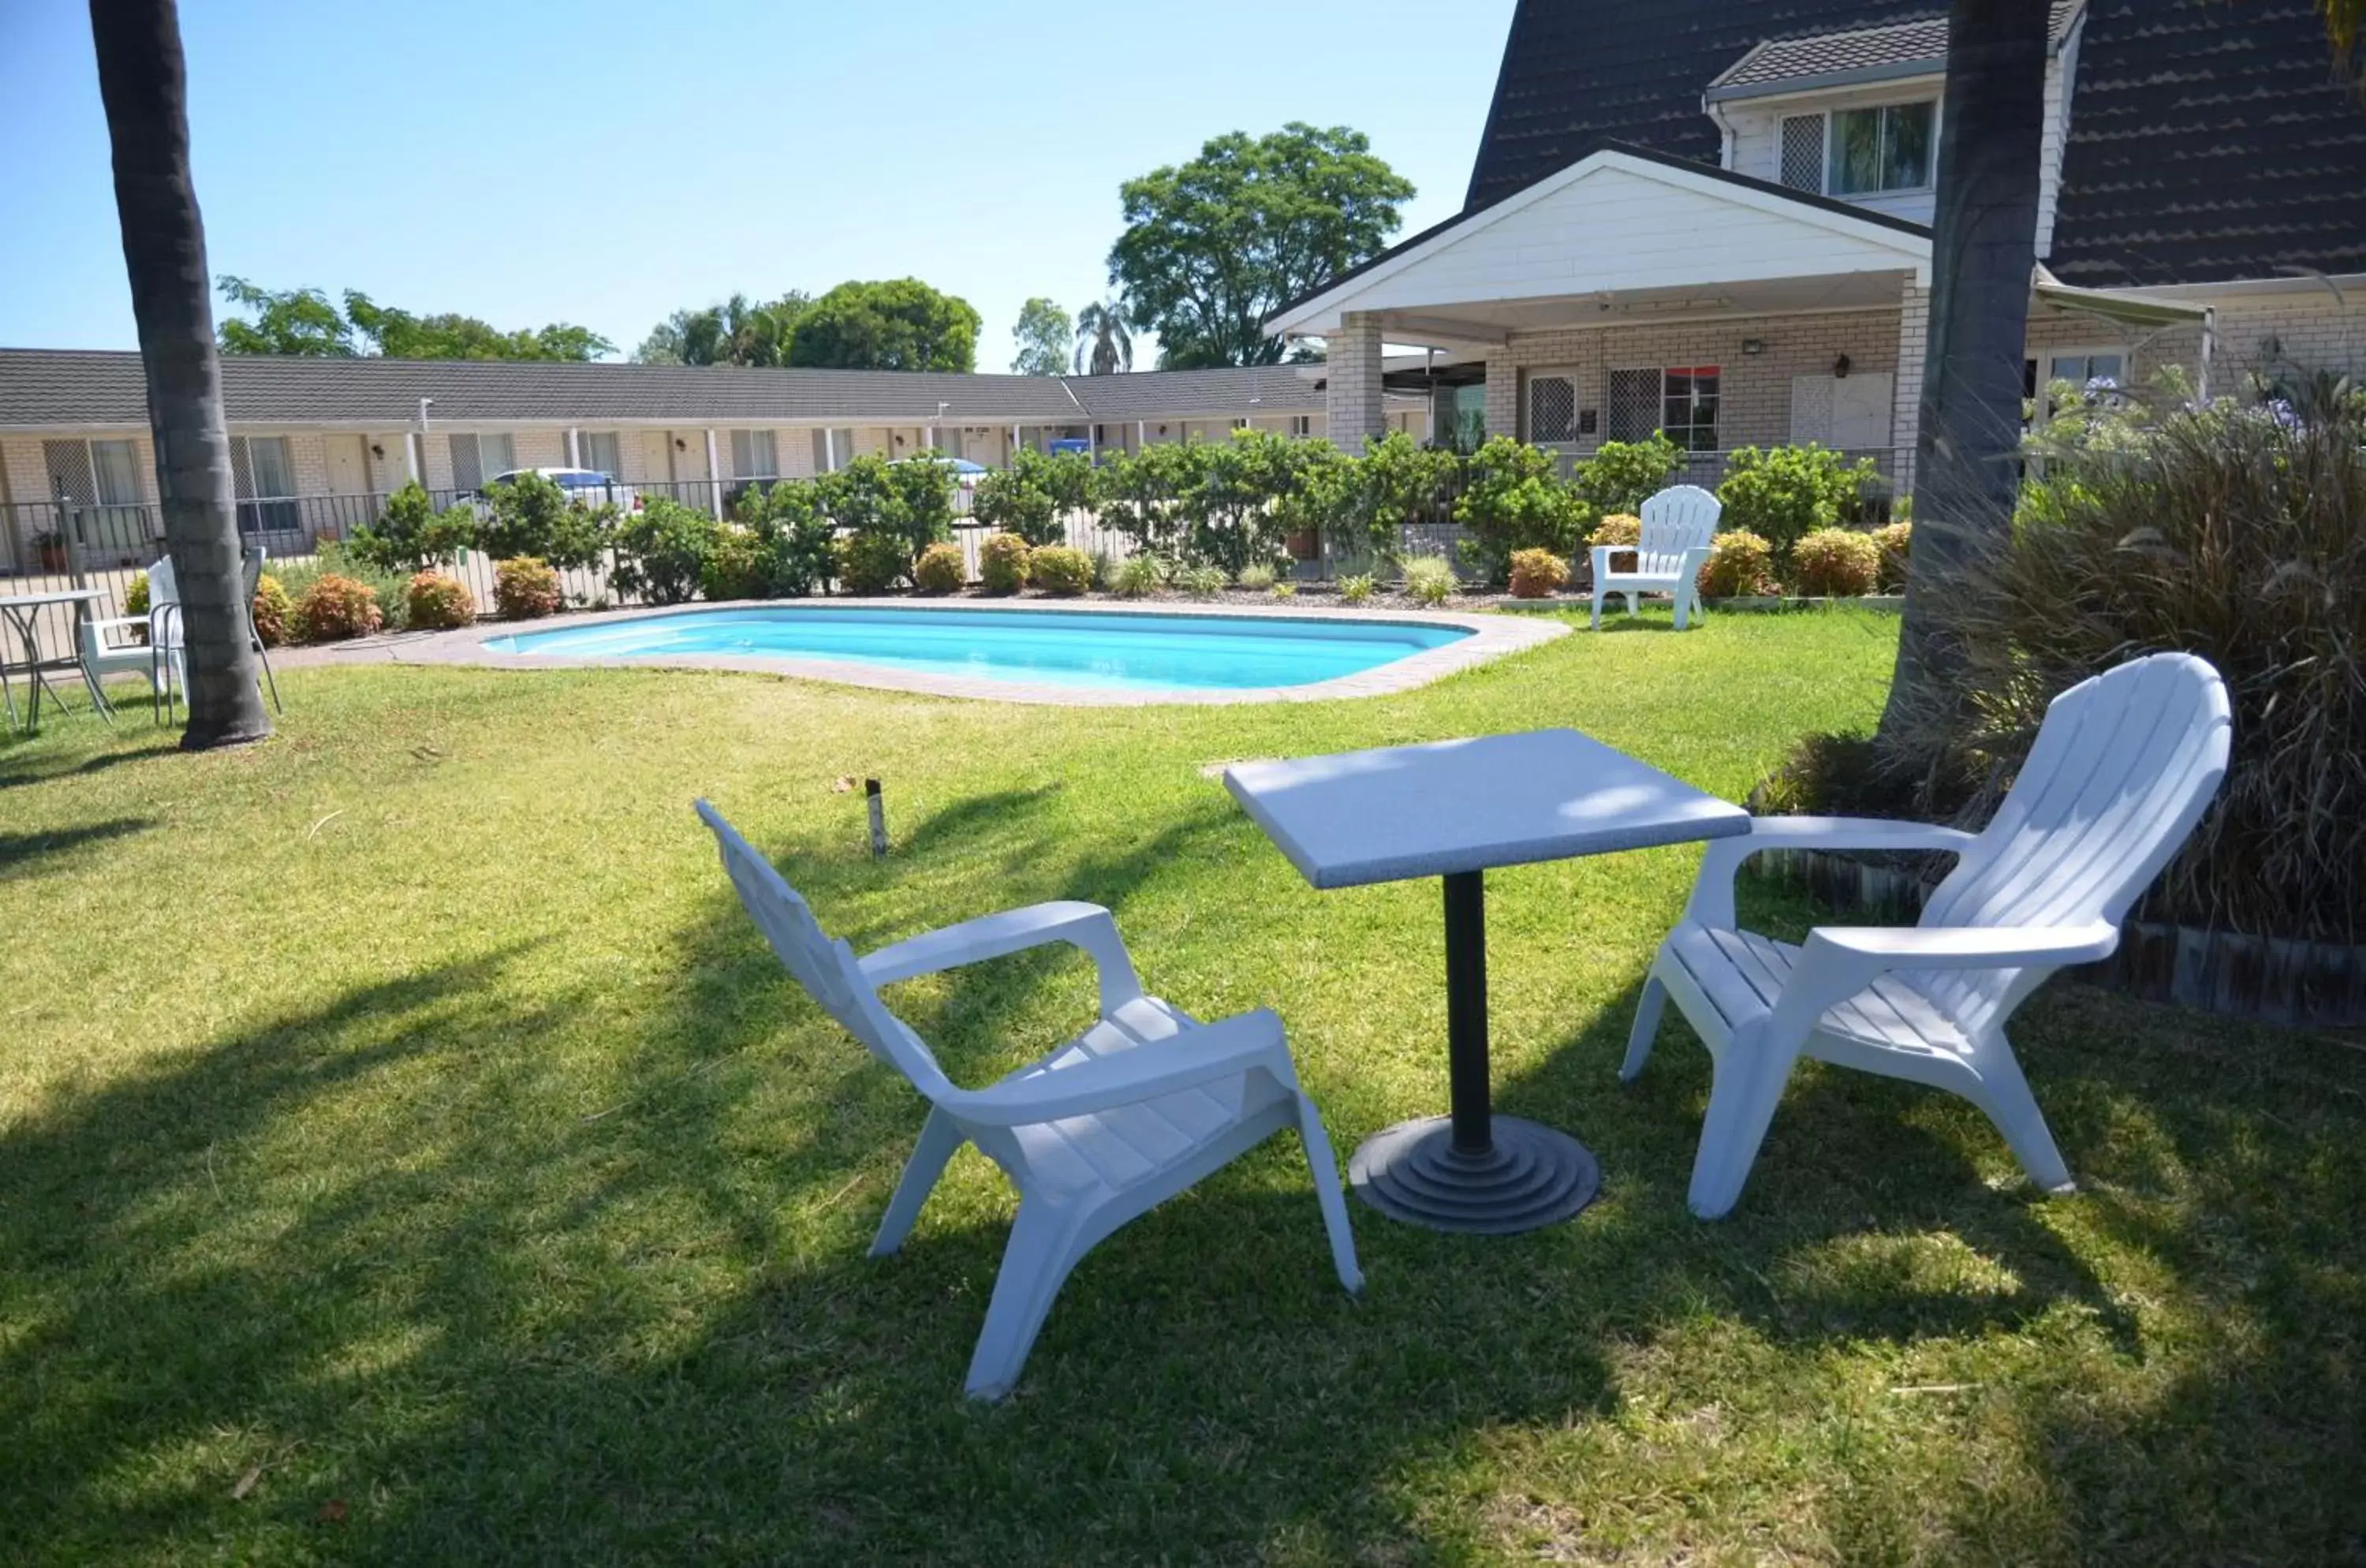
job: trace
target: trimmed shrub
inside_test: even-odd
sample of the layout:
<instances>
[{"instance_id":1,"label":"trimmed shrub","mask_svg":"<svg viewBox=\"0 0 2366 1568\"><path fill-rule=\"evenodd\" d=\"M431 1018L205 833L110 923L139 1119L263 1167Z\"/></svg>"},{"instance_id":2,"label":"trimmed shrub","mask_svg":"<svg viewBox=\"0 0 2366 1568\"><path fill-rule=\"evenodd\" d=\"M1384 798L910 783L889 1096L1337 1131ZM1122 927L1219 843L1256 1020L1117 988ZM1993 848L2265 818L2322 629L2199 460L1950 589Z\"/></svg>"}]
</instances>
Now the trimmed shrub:
<instances>
[{"instance_id":1,"label":"trimmed shrub","mask_svg":"<svg viewBox=\"0 0 2366 1568\"><path fill-rule=\"evenodd\" d=\"M1133 453L1122 455L1100 474L1101 523L1124 535L1134 546L1133 553L1153 555L1172 560L1182 560L1191 536L1194 512L1210 444L1157 442Z\"/></svg>"},{"instance_id":2,"label":"trimmed shrub","mask_svg":"<svg viewBox=\"0 0 2366 1568\"><path fill-rule=\"evenodd\" d=\"M1594 453L1574 466L1572 479L1588 516L1636 513L1646 499L1666 487L1683 462L1683 450L1660 431L1642 442L1605 441Z\"/></svg>"},{"instance_id":3,"label":"trimmed shrub","mask_svg":"<svg viewBox=\"0 0 2366 1568\"><path fill-rule=\"evenodd\" d=\"M1422 605L1434 606L1441 604L1453 595L1459 586L1457 577L1449 564L1439 557L1421 557L1408 561L1403 569L1406 592Z\"/></svg>"},{"instance_id":4,"label":"trimmed shrub","mask_svg":"<svg viewBox=\"0 0 2366 1568\"><path fill-rule=\"evenodd\" d=\"M1585 559L1590 570L1593 547L1608 547L1631 552L1639 545L1641 523L1639 514L1620 513L1605 515L1586 540ZM1612 570L1633 569L1637 563L1634 555L1629 553L1623 559L1615 554L1611 558Z\"/></svg>"},{"instance_id":5,"label":"trimmed shrub","mask_svg":"<svg viewBox=\"0 0 2366 1568\"><path fill-rule=\"evenodd\" d=\"M1015 592L1026 585L1031 574L1031 547L1026 539L1015 533L998 533L987 536L980 545L980 564L983 587L989 593L1007 594Z\"/></svg>"},{"instance_id":6,"label":"trimmed shrub","mask_svg":"<svg viewBox=\"0 0 2366 1568\"><path fill-rule=\"evenodd\" d=\"M1200 596L1222 595L1231 580L1221 568L1211 565L1201 565L1186 569L1176 581L1185 592Z\"/></svg>"},{"instance_id":7,"label":"trimmed shrub","mask_svg":"<svg viewBox=\"0 0 2366 1568\"><path fill-rule=\"evenodd\" d=\"M1549 597L1568 581L1570 574L1567 563L1557 554L1546 549L1525 549L1514 553L1510 561L1510 584L1513 594L1519 598L1534 599Z\"/></svg>"},{"instance_id":8,"label":"trimmed shrub","mask_svg":"<svg viewBox=\"0 0 2366 1568\"><path fill-rule=\"evenodd\" d=\"M1471 533L1470 547L1476 561L1493 580L1504 577L1513 553L1533 547L1566 557L1577 545L1583 507L1574 488L1558 477L1554 454L1504 436L1492 437L1469 460L1464 489L1454 508L1455 520Z\"/></svg>"},{"instance_id":9,"label":"trimmed shrub","mask_svg":"<svg viewBox=\"0 0 2366 1568\"><path fill-rule=\"evenodd\" d=\"M1090 509L1095 474L1088 458L1075 453L1047 454L1023 447L1014 453L1008 468L993 471L979 479L973 500L972 515L980 521L1014 535L1030 546L1064 542L1067 514Z\"/></svg>"},{"instance_id":10,"label":"trimmed shrub","mask_svg":"<svg viewBox=\"0 0 2366 1568\"><path fill-rule=\"evenodd\" d=\"M1048 596L1075 597L1088 592L1095 579L1094 560L1080 550L1063 546L1049 546L1035 549L1029 558L1031 575L1037 587Z\"/></svg>"},{"instance_id":11,"label":"trimmed shrub","mask_svg":"<svg viewBox=\"0 0 2366 1568\"><path fill-rule=\"evenodd\" d=\"M1254 562L1272 560L1283 554L1285 536L1274 514L1277 500L1294 492L1301 455L1313 447L1272 431L1235 430L1227 440L1202 446L1195 484L1183 500L1190 528L1177 564L1211 565L1232 571Z\"/></svg>"},{"instance_id":12,"label":"trimmed shrub","mask_svg":"<svg viewBox=\"0 0 2366 1568\"><path fill-rule=\"evenodd\" d=\"M834 575L842 592L858 597L881 595L893 590L904 580L908 565L901 541L891 535L873 533L840 536L833 544Z\"/></svg>"},{"instance_id":13,"label":"trimmed shrub","mask_svg":"<svg viewBox=\"0 0 2366 1568\"><path fill-rule=\"evenodd\" d=\"M1912 527L1910 521L1898 521L1876 530L1872 536L1881 552L1877 586L1884 593L1898 593L1904 591L1908 575Z\"/></svg>"},{"instance_id":14,"label":"trimmed shrub","mask_svg":"<svg viewBox=\"0 0 2366 1568\"><path fill-rule=\"evenodd\" d=\"M1270 566L1251 566L1240 571L1234 580L1240 588L1254 592L1265 592L1270 590L1277 579L1276 573Z\"/></svg>"},{"instance_id":15,"label":"trimmed shrub","mask_svg":"<svg viewBox=\"0 0 2366 1568\"><path fill-rule=\"evenodd\" d=\"M1871 592L1878 581L1882 553L1880 544L1870 534L1837 527L1817 529L1801 537L1794 546L1791 561L1793 581L1798 592L1810 596L1853 597Z\"/></svg>"},{"instance_id":16,"label":"trimmed shrub","mask_svg":"<svg viewBox=\"0 0 2366 1568\"><path fill-rule=\"evenodd\" d=\"M474 624L477 605L466 586L451 576L423 570L411 577L404 598L408 608L408 624L411 628L435 630L456 629Z\"/></svg>"},{"instance_id":17,"label":"trimmed shrub","mask_svg":"<svg viewBox=\"0 0 2366 1568\"><path fill-rule=\"evenodd\" d=\"M711 578L736 597L801 597L827 589L832 573L835 530L824 513L820 488L812 480L784 478L767 487L752 485L739 496L733 520L748 541L735 540L733 528L726 527L718 536L715 553L721 564L701 576L703 585ZM708 599L719 597L713 586L704 588Z\"/></svg>"},{"instance_id":18,"label":"trimmed shrub","mask_svg":"<svg viewBox=\"0 0 2366 1568\"><path fill-rule=\"evenodd\" d=\"M1116 570L1110 585L1112 592L1122 597L1138 598L1146 596L1161 586L1162 580L1157 562L1148 556L1137 555L1127 559Z\"/></svg>"},{"instance_id":19,"label":"trimmed shrub","mask_svg":"<svg viewBox=\"0 0 2366 1568\"><path fill-rule=\"evenodd\" d=\"M1372 577L1369 575L1353 575L1340 580L1337 590L1341 602L1350 606L1361 605L1368 601L1373 592L1374 585Z\"/></svg>"},{"instance_id":20,"label":"trimmed shrub","mask_svg":"<svg viewBox=\"0 0 2366 1568\"><path fill-rule=\"evenodd\" d=\"M966 569L960 547L949 542L930 546L922 552L913 569L913 580L918 592L929 595L942 595L957 592L966 585Z\"/></svg>"},{"instance_id":21,"label":"trimmed shrub","mask_svg":"<svg viewBox=\"0 0 2366 1568\"><path fill-rule=\"evenodd\" d=\"M123 598L125 617L142 617L148 615L151 607L151 592L147 571L136 572L127 582Z\"/></svg>"},{"instance_id":22,"label":"trimmed shrub","mask_svg":"<svg viewBox=\"0 0 2366 1568\"><path fill-rule=\"evenodd\" d=\"M818 480L822 508L839 529L887 543L865 547L878 554L863 563L871 580L891 544L897 558L891 581L907 575L930 545L950 541L953 512L954 478L947 463L925 457L891 463L874 454L857 457L846 468Z\"/></svg>"},{"instance_id":23,"label":"trimmed shrub","mask_svg":"<svg viewBox=\"0 0 2366 1568\"><path fill-rule=\"evenodd\" d=\"M252 624L256 636L265 648L278 648L287 640L293 615L293 604L287 592L277 578L266 572L260 575L251 610Z\"/></svg>"},{"instance_id":24,"label":"trimmed shrub","mask_svg":"<svg viewBox=\"0 0 2366 1568\"><path fill-rule=\"evenodd\" d=\"M738 525L725 525L718 532L700 567L699 592L709 602L764 599L773 596L772 561L762 539L752 530Z\"/></svg>"},{"instance_id":25,"label":"trimmed shrub","mask_svg":"<svg viewBox=\"0 0 2366 1568\"><path fill-rule=\"evenodd\" d=\"M408 482L389 496L380 517L354 530L349 542L356 558L380 571L414 574L451 558L477 543L478 521L470 508L457 503L438 513L425 490L416 480Z\"/></svg>"},{"instance_id":26,"label":"trimmed shrub","mask_svg":"<svg viewBox=\"0 0 2366 1568\"><path fill-rule=\"evenodd\" d=\"M1377 440L1369 440L1363 457L1347 468L1345 527L1335 526L1335 534L1354 556L1368 554L1378 560L1393 561L1402 555L1404 530L1408 525L1434 522L1443 515L1463 479L1464 461L1451 449L1420 445L1403 432L1391 432Z\"/></svg>"},{"instance_id":27,"label":"trimmed shrub","mask_svg":"<svg viewBox=\"0 0 2366 1568\"><path fill-rule=\"evenodd\" d=\"M373 634L381 628L384 618L374 590L367 584L332 573L315 580L294 608L298 640L313 643L341 640Z\"/></svg>"},{"instance_id":28,"label":"trimmed shrub","mask_svg":"<svg viewBox=\"0 0 2366 1568\"><path fill-rule=\"evenodd\" d=\"M496 562L493 598L498 614L505 620L523 620L539 618L556 613L564 602L558 573L546 563L535 558L522 558Z\"/></svg>"},{"instance_id":29,"label":"trimmed shrub","mask_svg":"<svg viewBox=\"0 0 2366 1568\"><path fill-rule=\"evenodd\" d=\"M585 568L596 561L618 525L617 510L609 504L593 507L579 503L548 477L530 471L485 491L492 515L475 524L476 543L497 559L533 558L563 568Z\"/></svg>"},{"instance_id":30,"label":"trimmed shrub","mask_svg":"<svg viewBox=\"0 0 2366 1568\"><path fill-rule=\"evenodd\" d=\"M1786 556L1800 538L1816 530L1833 527L1855 513L1861 495L1879 479L1878 470L1869 457L1849 466L1842 454L1812 444L1768 448L1744 447L1729 455L1726 476L1716 491L1723 508L1721 522L1734 531L1750 532L1766 539L1777 556Z\"/></svg>"},{"instance_id":31,"label":"trimmed shrub","mask_svg":"<svg viewBox=\"0 0 2366 1568\"><path fill-rule=\"evenodd\" d=\"M704 512L664 497L654 497L616 533L613 581L619 592L637 595L655 604L669 605L688 602L699 590L707 560L720 540L720 525Z\"/></svg>"},{"instance_id":32,"label":"trimmed shrub","mask_svg":"<svg viewBox=\"0 0 2366 1568\"><path fill-rule=\"evenodd\" d=\"M1774 571L1774 552L1767 539L1745 530L1736 530L1715 535L1709 558L1698 574L1697 586L1704 598L1726 598L1773 594L1781 592Z\"/></svg>"}]
</instances>

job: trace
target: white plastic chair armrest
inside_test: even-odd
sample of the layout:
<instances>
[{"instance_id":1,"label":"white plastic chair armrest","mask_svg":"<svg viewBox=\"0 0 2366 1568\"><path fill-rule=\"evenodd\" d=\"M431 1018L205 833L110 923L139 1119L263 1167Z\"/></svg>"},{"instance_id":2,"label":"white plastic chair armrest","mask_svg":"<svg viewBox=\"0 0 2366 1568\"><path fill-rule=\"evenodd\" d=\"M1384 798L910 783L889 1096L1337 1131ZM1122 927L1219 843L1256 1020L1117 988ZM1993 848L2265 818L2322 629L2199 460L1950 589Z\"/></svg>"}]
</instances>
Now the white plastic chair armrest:
<instances>
[{"instance_id":1,"label":"white plastic chair armrest","mask_svg":"<svg viewBox=\"0 0 2366 1568\"><path fill-rule=\"evenodd\" d=\"M1262 1009L1185 1031L1170 1039L1101 1057L1091 1057L974 1091L961 1091L944 1101L946 1110L956 1117L997 1126L1031 1125L1129 1105L1260 1067L1294 1090L1297 1082L1279 1015Z\"/></svg>"},{"instance_id":2,"label":"white plastic chair armrest","mask_svg":"<svg viewBox=\"0 0 2366 1568\"><path fill-rule=\"evenodd\" d=\"M1077 947L1094 960L1098 970L1101 1006L1104 1015L1144 994L1111 915L1102 907L1078 901L1053 901L971 919L884 947L858 961L862 974L876 987L994 959L1060 942Z\"/></svg>"},{"instance_id":3,"label":"white plastic chair armrest","mask_svg":"<svg viewBox=\"0 0 2366 1568\"><path fill-rule=\"evenodd\" d=\"M102 633L119 629L137 628L146 629L151 624L148 616L133 617L95 618L85 623L92 631Z\"/></svg>"},{"instance_id":4,"label":"white plastic chair armrest","mask_svg":"<svg viewBox=\"0 0 2366 1568\"><path fill-rule=\"evenodd\" d=\"M1887 972L1901 969L1994 969L2042 965L2051 968L2100 960L2115 951L2120 932L2110 922L2095 921L2063 927L1817 928L1811 931L1768 1023L1771 1040L1787 1047L1803 1042L1825 1010L1858 994Z\"/></svg>"},{"instance_id":5,"label":"white plastic chair armrest","mask_svg":"<svg viewBox=\"0 0 2366 1568\"><path fill-rule=\"evenodd\" d=\"M1890 819L1808 817L1752 818L1749 834L1710 841L1686 908L1686 920L1718 929L1731 929L1736 924L1732 882L1742 865L1752 855L1770 850L1796 848L1904 852L1916 851L1960 853L1977 840L1974 834L1942 826Z\"/></svg>"},{"instance_id":6,"label":"white plastic chair armrest","mask_svg":"<svg viewBox=\"0 0 2366 1568\"><path fill-rule=\"evenodd\" d=\"M1611 575L1611 557L1619 549L1632 550L1634 547L1608 546L1593 546L1590 551L1592 570L1596 579Z\"/></svg>"},{"instance_id":7,"label":"white plastic chair armrest","mask_svg":"<svg viewBox=\"0 0 2366 1568\"><path fill-rule=\"evenodd\" d=\"M1679 577L1682 581L1696 581L1700 570L1705 567L1713 552L1713 547L1689 547L1684 552Z\"/></svg>"}]
</instances>

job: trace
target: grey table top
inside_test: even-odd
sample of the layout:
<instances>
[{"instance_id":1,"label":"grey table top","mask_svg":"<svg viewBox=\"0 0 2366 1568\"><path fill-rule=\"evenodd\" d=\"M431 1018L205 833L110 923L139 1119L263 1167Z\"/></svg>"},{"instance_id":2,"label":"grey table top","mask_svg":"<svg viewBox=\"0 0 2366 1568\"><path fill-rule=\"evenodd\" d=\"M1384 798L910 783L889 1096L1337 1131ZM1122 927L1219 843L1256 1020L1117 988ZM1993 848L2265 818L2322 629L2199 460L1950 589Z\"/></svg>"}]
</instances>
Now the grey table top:
<instances>
[{"instance_id":1,"label":"grey table top","mask_svg":"<svg viewBox=\"0 0 2366 1568\"><path fill-rule=\"evenodd\" d=\"M1576 731L1565 728L1237 766L1225 771L1226 787L1313 886L1324 890L1741 835L1750 831L1747 812Z\"/></svg>"},{"instance_id":2,"label":"grey table top","mask_svg":"<svg viewBox=\"0 0 2366 1568\"><path fill-rule=\"evenodd\" d=\"M92 589L54 591L41 593L8 595L0 593L0 610L35 609L51 605L96 602L106 596L103 591Z\"/></svg>"}]
</instances>

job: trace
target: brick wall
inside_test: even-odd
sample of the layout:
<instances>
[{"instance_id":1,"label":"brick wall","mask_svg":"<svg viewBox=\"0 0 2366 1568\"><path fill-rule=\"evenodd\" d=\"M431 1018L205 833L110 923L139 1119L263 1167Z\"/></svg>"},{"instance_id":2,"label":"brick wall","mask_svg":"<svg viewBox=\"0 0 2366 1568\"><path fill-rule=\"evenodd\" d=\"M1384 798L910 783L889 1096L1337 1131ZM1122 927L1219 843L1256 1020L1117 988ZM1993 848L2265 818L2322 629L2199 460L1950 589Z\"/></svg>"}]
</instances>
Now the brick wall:
<instances>
[{"instance_id":1,"label":"brick wall","mask_svg":"<svg viewBox=\"0 0 2366 1568\"><path fill-rule=\"evenodd\" d=\"M1387 424L1381 378L1382 336L1380 321L1363 313L1351 311L1342 318L1342 330L1328 339L1325 407L1328 434L1342 449L1360 453L1367 436L1386 434Z\"/></svg>"}]
</instances>

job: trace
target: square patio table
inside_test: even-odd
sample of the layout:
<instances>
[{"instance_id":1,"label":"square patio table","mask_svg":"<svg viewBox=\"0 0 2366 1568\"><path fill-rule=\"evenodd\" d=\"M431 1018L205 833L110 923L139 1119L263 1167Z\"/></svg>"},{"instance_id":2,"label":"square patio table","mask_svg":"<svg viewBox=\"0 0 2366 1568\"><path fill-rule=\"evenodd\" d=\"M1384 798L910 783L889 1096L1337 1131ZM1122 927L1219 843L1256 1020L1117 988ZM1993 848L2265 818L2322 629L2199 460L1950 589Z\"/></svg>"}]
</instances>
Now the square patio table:
<instances>
[{"instance_id":1,"label":"square patio table","mask_svg":"<svg viewBox=\"0 0 2366 1568\"><path fill-rule=\"evenodd\" d=\"M1488 1055L1483 874L1490 868L1742 835L1750 831L1748 813L1576 731L1560 728L1236 766L1225 772L1225 786L1316 889L1330 889L1439 875L1444 888L1450 1114L1404 1122L1369 1137L1350 1158L1350 1181L1363 1200L1388 1215L1443 1231L1515 1235L1577 1214L1598 1192L1600 1173L1593 1155L1561 1131L1492 1112Z\"/></svg>"}]
</instances>

